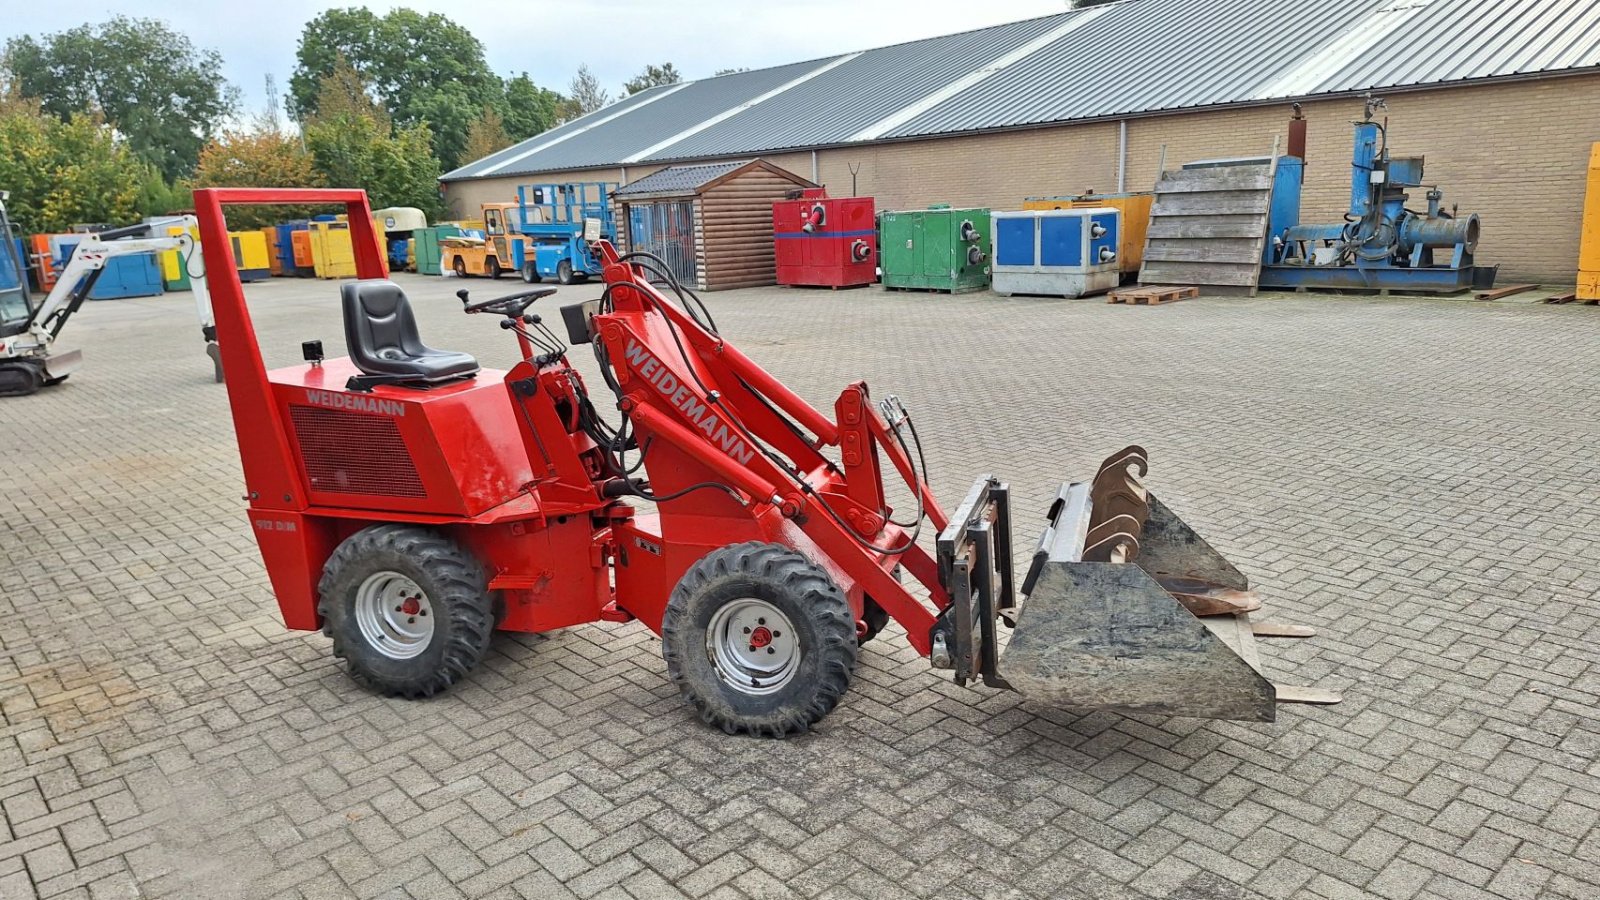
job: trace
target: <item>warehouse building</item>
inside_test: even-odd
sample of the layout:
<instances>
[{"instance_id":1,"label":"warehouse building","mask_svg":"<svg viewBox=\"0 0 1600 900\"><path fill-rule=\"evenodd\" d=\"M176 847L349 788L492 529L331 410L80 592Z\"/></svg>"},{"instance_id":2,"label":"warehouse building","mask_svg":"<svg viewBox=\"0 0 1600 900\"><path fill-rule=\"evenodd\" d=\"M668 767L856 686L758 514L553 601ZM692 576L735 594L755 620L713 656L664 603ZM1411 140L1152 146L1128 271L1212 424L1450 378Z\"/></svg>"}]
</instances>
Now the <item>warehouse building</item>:
<instances>
[{"instance_id":1,"label":"warehouse building","mask_svg":"<svg viewBox=\"0 0 1600 900\"><path fill-rule=\"evenodd\" d=\"M1302 0L1127 0L958 34L650 89L444 175L451 213L468 216L483 202L513 199L518 183L578 180L633 181L668 165L758 157L841 194L873 195L880 209L916 208L933 202L1015 209L1028 196L1150 189L1160 170L1198 159L1267 154L1286 131L1292 102L1299 102L1309 123L1303 221L1338 221L1348 198L1351 122L1360 117L1364 92L1389 100L1389 145L1396 154L1426 157L1426 177L1445 191L1445 202L1484 220L1478 262L1501 265L1503 277L1571 282L1575 271L1589 145L1600 140L1600 4L1589 0L1353 0L1311 5Z\"/></svg>"}]
</instances>

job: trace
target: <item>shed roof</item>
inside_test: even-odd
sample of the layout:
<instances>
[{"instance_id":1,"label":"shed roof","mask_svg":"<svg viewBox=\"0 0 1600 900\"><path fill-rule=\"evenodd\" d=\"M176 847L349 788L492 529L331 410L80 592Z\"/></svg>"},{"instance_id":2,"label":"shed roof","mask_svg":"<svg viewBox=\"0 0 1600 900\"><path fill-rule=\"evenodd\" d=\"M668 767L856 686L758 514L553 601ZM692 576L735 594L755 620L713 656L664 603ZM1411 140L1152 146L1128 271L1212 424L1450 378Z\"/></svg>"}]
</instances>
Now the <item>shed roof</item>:
<instances>
[{"instance_id":1,"label":"shed roof","mask_svg":"<svg viewBox=\"0 0 1600 900\"><path fill-rule=\"evenodd\" d=\"M626 200L676 196L687 196L700 193L747 170L760 169L775 173L792 181L798 185L814 186L810 181L764 161L756 159L693 165L681 165L664 168L624 185L612 193L612 197Z\"/></svg>"},{"instance_id":2,"label":"shed roof","mask_svg":"<svg viewBox=\"0 0 1600 900\"><path fill-rule=\"evenodd\" d=\"M1308 13L1306 0L1124 0L1115 3L956 34L647 90L445 175L445 181L564 170L711 158L1145 115L1179 110L1507 78L1600 70L1600 4L1590 0L1352 0L1319 4Z\"/></svg>"}]
</instances>

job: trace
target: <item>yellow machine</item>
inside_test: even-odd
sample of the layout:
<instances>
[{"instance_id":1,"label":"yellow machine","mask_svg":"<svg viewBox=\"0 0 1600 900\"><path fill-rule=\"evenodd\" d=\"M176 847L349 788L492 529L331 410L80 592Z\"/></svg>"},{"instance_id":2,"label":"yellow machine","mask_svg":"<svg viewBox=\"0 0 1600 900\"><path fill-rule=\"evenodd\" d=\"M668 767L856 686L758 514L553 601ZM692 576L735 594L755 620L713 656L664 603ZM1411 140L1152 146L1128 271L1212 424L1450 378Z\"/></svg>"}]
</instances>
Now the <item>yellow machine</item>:
<instances>
[{"instance_id":1,"label":"yellow machine","mask_svg":"<svg viewBox=\"0 0 1600 900\"><path fill-rule=\"evenodd\" d=\"M246 282L265 280L271 276L271 265L268 241L265 234L259 230L229 232L240 280Z\"/></svg>"},{"instance_id":2,"label":"yellow machine","mask_svg":"<svg viewBox=\"0 0 1600 900\"><path fill-rule=\"evenodd\" d=\"M169 291L190 290L190 279L186 265L187 260L178 248L160 253L159 258L162 274L164 288ZM186 229L183 225L172 225L165 229L167 236L176 237L184 234ZM198 247L199 236L196 228L187 228L193 240L193 246Z\"/></svg>"},{"instance_id":3,"label":"yellow machine","mask_svg":"<svg viewBox=\"0 0 1600 900\"><path fill-rule=\"evenodd\" d=\"M1586 202L1581 228L1578 284L1576 294L1578 300L1587 303L1600 303L1600 142L1592 146L1588 169Z\"/></svg>"},{"instance_id":4,"label":"yellow machine","mask_svg":"<svg viewBox=\"0 0 1600 900\"><path fill-rule=\"evenodd\" d=\"M1132 192L1104 195L1091 193L1077 196L1028 198L1023 205L1024 210L1107 207L1118 209L1121 213L1121 228L1118 252L1119 271L1137 275L1142 263L1142 257L1154 194L1150 192Z\"/></svg>"},{"instance_id":5,"label":"yellow machine","mask_svg":"<svg viewBox=\"0 0 1600 900\"><path fill-rule=\"evenodd\" d=\"M512 233L512 217L518 205L514 203L491 203L482 205L483 227L481 234L469 233L441 239L441 269L452 271L459 277L472 275L496 278L505 273L518 273L521 269L522 237Z\"/></svg>"},{"instance_id":6,"label":"yellow machine","mask_svg":"<svg viewBox=\"0 0 1600 900\"><path fill-rule=\"evenodd\" d=\"M315 221L310 223L310 241L315 277L329 279L356 277L356 267L348 221Z\"/></svg>"}]
</instances>

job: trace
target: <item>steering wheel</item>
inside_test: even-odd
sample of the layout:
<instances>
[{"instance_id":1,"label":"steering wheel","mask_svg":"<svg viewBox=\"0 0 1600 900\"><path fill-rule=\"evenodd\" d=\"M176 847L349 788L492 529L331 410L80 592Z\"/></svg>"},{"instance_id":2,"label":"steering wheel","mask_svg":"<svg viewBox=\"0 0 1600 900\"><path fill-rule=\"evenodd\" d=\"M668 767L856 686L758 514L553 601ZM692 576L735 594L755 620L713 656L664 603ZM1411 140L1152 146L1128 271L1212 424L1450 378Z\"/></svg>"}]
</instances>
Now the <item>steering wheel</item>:
<instances>
[{"instance_id":1,"label":"steering wheel","mask_svg":"<svg viewBox=\"0 0 1600 900\"><path fill-rule=\"evenodd\" d=\"M468 314L488 312L517 317L531 304L541 298L556 293L555 288L525 290L485 301L469 302L469 293L467 289L457 290L457 297L463 302L464 310Z\"/></svg>"}]
</instances>

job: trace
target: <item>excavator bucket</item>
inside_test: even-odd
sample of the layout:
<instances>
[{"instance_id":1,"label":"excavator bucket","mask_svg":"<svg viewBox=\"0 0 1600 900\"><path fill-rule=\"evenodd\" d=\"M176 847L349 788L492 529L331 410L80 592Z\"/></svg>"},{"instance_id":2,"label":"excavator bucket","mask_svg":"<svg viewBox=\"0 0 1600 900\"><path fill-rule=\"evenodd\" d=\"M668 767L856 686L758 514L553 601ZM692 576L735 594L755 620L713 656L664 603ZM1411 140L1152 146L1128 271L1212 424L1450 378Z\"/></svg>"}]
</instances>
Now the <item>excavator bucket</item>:
<instances>
[{"instance_id":1,"label":"excavator bucket","mask_svg":"<svg viewBox=\"0 0 1600 900\"><path fill-rule=\"evenodd\" d=\"M1049 512L1048 523L1019 592L1026 598L1019 610L1013 600L1006 487L988 476L980 481L939 540L940 562L952 589L951 628L943 635L958 681L981 677L989 685L1014 689L1033 700L1067 708L1272 722L1278 702L1334 703L1340 698L1324 691L1276 685L1261 673L1255 637L1308 637L1311 629L1250 620L1261 604L1243 575L1143 485L1149 462L1143 448L1129 447L1107 459L1091 482L1064 484ZM991 615L1016 629L1002 656Z\"/></svg>"}]
</instances>

